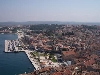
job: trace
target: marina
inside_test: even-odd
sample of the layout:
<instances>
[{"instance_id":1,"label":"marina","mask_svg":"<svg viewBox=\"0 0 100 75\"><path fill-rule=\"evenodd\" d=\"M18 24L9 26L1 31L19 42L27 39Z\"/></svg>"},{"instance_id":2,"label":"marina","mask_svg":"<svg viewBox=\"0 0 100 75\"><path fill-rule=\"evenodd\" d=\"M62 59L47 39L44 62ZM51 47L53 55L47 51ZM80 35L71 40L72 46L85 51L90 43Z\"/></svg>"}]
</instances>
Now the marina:
<instances>
[{"instance_id":1,"label":"marina","mask_svg":"<svg viewBox=\"0 0 100 75\"><path fill-rule=\"evenodd\" d=\"M37 64L36 60L32 58L31 59L31 55L30 52L34 52L33 51L21 49L20 51L18 47L15 43L17 42L15 41L17 41L18 44L18 41L16 40L9 40L5 40L5 51L3 52L8 53L15 52L13 53L21 52L25 52L25 53L32 64L35 69L38 70L39 68L39 64Z\"/></svg>"}]
</instances>

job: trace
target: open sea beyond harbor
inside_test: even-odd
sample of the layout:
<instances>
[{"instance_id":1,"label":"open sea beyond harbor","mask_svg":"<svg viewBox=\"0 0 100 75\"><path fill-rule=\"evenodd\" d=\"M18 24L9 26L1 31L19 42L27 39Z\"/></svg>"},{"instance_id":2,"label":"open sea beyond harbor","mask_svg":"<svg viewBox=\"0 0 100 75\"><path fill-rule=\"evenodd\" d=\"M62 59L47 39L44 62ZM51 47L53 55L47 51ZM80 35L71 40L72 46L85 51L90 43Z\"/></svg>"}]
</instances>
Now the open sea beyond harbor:
<instances>
[{"instance_id":1,"label":"open sea beyond harbor","mask_svg":"<svg viewBox=\"0 0 100 75\"><path fill-rule=\"evenodd\" d=\"M12 40L17 39L17 35L13 34L0 34L0 75L16 75L27 72L30 72L34 70L33 66L29 60L24 52L14 53L4 53L3 50L4 52L4 47L5 45L4 44L5 40Z\"/></svg>"}]
</instances>

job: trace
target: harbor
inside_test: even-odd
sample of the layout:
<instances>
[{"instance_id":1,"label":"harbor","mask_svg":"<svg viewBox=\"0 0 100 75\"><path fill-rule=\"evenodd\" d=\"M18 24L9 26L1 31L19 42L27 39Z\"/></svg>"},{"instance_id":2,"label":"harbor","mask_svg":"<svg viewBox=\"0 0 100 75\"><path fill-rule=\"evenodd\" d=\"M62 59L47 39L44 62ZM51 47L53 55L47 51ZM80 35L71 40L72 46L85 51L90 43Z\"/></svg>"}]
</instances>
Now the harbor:
<instances>
[{"instance_id":1,"label":"harbor","mask_svg":"<svg viewBox=\"0 0 100 75\"><path fill-rule=\"evenodd\" d=\"M23 48L19 48L21 47L17 45L19 44L18 40L5 40L5 53L12 53L10 52L16 53L21 52L25 52L25 53L33 66L35 69L36 70L37 70L41 69L41 65L38 60L34 57L33 57L31 53L36 51L32 50L24 50ZM44 67L50 66L51 67L56 67L54 66L58 67L62 64L57 62L53 62L50 60L45 59L45 57L44 56L40 56L39 58L41 59L39 59L41 63L42 62L45 63ZM38 58L38 56L36 57Z\"/></svg>"},{"instance_id":2,"label":"harbor","mask_svg":"<svg viewBox=\"0 0 100 75\"><path fill-rule=\"evenodd\" d=\"M8 53L14 53L25 52L25 53L33 66L35 69L33 70L38 70L44 67L56 67L54 66L58 67L63 63L54 62L46 58L49 58L48 54L46 57L42 55L44 55L44 54L43 52L41 57L41 52L37 52L37 49L31 50L27 48L22 47L23 44L24 46L24 44L21 40L22 37L24 37L24 33L21 31L17 31L17 33L18 39L14 40L5 40L5 51L3 52ZM34 53L36 53L36 56L34 56Z\"/></svg>"},{"instance_id":3,"label":"harbor","mask_svg":"<svg viewBox=\"0 0 100 75\"><path fill-rule=\"evenodd\" d=\"M21 48L18 48L20 47L16 44L18 44L18 40L5 40L5 51L3 52L8 53L12 53L10 52L16 53L21 52L25 52L25 53L32 64L35 69L38 70L39 68L39 64L37 64L37 61L35 59L31 58L31 56L30 52L34 52L29 50L25 50Z\"/></svg>"}]
</instances>

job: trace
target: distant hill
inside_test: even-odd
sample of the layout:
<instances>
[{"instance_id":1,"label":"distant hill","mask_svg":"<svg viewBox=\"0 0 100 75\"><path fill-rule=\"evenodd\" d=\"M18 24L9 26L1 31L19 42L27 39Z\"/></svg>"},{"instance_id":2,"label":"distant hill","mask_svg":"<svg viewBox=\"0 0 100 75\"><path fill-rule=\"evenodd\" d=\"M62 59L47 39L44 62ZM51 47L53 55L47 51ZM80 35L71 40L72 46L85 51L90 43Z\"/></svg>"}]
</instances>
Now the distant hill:
<instances>
[{"instance_id":1,"label":"distant hill","mask_svg":"<svg viewBox=\"0 0 100 75\"><path fill-rule=\"evenodd\" d=\"M83 25L81 24L90 25L100 25L100 22L68 22L54 21L29 21L25 22L0 22L0 26L4 26L5 24L5 26L12 25L28 25L41 24L62 24L75 25Z\"/></svg>"}]
</instances>

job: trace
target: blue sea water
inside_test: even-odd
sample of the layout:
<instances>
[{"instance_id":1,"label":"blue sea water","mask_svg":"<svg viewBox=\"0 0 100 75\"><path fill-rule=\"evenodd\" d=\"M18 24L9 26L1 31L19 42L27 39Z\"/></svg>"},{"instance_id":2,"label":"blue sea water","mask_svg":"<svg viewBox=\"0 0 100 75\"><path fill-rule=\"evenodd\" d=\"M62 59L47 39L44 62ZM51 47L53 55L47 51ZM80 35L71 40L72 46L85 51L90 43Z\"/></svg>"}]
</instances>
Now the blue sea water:
<instances>
[{"instance_id":1,"label":"blue sea water","mask_svg":"<svg viewBox=\"0 0 100 75\"><path fill-rule=\"evenodd\" d=\"M4 41L6 40L17 39L17 35L13 34L0 34L0 75L17 75L22 73L29 72L33 71L34 69L31 63L24 52L16 53L6 53L2 52L4 51Z\"/></svg>"}]
</instances>

